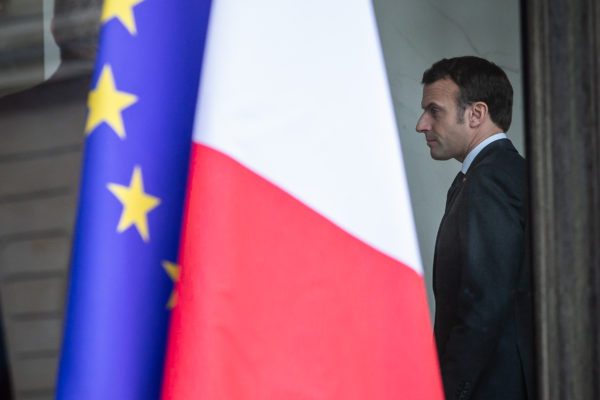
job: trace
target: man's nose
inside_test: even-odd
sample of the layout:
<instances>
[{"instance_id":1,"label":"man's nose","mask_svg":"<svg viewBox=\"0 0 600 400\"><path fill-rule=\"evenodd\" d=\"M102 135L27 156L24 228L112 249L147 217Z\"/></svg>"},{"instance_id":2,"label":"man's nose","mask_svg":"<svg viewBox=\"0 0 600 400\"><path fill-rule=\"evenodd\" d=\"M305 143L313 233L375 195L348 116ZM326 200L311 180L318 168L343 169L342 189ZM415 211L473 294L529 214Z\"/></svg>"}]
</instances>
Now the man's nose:
<instances>
[{"instance_id":1,"label":"man's nose","mask_svg":"<svg viewBox=\"0 0 600 400\"><path fill-rule=\"evenodd\" d=\"M417 122L416 129L417 132L424 133L430 130L430 124L427 117L426 116L424 112L420 117Z\"/></svg>"}]
</instances>

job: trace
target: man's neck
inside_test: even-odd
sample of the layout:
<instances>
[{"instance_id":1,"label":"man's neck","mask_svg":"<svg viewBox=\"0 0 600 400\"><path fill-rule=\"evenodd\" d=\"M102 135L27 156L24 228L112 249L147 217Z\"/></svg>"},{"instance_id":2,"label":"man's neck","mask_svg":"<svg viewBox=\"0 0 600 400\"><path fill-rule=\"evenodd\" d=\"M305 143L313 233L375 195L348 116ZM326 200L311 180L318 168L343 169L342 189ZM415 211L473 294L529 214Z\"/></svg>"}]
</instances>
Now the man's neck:
<instances>
[{"instance_id":1,"label":"man's neck","mask_svg":"<svg viewBox=\"0 0 600 400\"><path fill-rule=\"evenodd\" d=\"M480 152L486 147L494 141L502 139L507 138L506 134L502 132L498 132L490 136L483 140L472 149L467 155L462 163L461 173L462 172L466 174L471 164Z\"/></svg>"}]
</instances>

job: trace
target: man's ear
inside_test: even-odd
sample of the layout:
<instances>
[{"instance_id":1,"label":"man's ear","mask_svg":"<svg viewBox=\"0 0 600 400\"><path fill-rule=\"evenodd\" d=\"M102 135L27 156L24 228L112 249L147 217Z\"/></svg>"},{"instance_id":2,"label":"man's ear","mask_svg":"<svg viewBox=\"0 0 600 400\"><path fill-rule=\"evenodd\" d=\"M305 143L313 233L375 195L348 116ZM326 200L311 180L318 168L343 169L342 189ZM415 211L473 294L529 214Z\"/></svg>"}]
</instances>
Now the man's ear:
<instances>
[{"instance_id":1,"label":"man's ear","mask_svg":"<svg viewBox=\"0 0 600 400\"><path fill-rule=\"evenodd\" d=\"M482 125L488 117L488 107L486 103L482 102L474 102L470 107L470 112L468 118L470 128L476 128Z\"/></svg>"}]
</instances>

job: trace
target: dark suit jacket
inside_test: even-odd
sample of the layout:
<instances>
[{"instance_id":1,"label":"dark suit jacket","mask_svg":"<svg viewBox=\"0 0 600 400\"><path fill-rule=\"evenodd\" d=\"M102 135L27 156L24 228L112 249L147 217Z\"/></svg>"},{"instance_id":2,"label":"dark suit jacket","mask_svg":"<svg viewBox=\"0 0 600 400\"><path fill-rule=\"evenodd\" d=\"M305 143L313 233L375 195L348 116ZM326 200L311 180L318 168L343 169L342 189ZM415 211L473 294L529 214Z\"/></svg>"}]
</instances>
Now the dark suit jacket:
<instances>
[{"instance_id":1,"label":"dark suit jacket","mask_svg":"<svg viewBox=\"0 0 600 400\"><path fill-rule=\"evenodd\" d=\"M436 304L435 335L447 400L461 399L508 400L533 399L531 274L529 264L525 261L526 217L526 183L525 162L508 139L501 139L486 146L475 159L457 187L449 191L445 213L440 226L436 242L433 281Z\"/></svg>"}]
</instances>

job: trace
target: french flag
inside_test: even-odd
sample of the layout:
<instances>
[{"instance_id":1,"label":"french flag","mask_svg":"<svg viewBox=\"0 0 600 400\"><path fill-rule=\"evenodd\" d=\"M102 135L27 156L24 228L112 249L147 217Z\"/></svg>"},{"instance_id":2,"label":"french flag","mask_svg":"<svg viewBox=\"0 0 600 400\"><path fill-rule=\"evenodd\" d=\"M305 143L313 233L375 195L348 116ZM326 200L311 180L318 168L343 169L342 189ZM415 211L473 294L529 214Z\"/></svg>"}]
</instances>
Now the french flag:
<instances>
[{"instance_id":1,"label":"french flag","mask_svg":"<svg viewBox=\"0 0 600 400\"><path fill-rule=\"evenodd\" d=\"M171 324L163 388L163 399L443 399L424 286L424 280L400 148L371 1L367 0L237 0L214 0L212 6L197 108L180 260L181 272Z\"/></svg>"}]
</instances>

